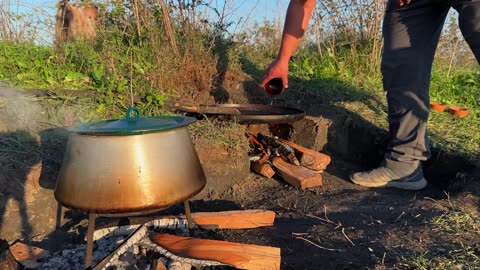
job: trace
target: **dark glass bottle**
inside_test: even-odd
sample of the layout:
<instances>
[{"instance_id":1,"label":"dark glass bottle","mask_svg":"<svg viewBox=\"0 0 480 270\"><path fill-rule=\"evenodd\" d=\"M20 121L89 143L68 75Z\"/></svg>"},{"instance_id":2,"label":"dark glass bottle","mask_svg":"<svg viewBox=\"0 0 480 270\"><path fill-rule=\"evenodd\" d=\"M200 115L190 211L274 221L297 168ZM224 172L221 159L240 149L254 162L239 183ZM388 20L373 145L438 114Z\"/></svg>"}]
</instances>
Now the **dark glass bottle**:
<instances>
[{"instance_id":1,"label":"dark glass bottle","mask_svg":"<svg viewBox=\"0 0 480 270\"><path fill-rule=\"evenodd\" d=\"M275 78L271 80L265 85L265 89L268 94L272 96L279 95L284 90L282 78Z\"/></svg>"}]
</instances>

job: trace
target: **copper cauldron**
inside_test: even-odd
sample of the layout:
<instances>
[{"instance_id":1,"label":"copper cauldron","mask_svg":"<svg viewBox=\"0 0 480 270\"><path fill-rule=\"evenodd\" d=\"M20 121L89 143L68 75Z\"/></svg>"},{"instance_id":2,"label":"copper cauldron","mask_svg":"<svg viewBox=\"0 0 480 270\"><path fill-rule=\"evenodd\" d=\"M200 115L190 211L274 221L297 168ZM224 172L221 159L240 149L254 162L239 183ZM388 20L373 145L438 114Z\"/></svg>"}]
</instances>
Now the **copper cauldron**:
<instances>
[{"instance_id":1,"label":"copper cauldron","mask_svg":"<svg viewBox=\"0 0 480 270\"><path fill-rule=\"evenodd\" d=\"M58 202L65 207L90 213L103 214L141 214L164 209L177 203L185 201L200 192L206 184L206 178L189 134L187 126L195 122L195 118L171 116L141 117L137 108L130 108L125 119L109 120L83 124L69 128L70 132L66 152L55 190L55 197Z\"/></svg>"}]
</instances>

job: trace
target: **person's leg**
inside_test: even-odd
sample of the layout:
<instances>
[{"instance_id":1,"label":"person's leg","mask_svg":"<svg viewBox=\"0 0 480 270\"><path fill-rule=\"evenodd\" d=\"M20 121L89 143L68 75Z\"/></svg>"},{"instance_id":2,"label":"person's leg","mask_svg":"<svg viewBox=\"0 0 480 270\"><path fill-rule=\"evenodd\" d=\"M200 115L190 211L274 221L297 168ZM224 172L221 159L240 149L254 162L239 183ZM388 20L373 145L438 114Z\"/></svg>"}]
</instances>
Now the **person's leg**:
<instances>
[{"instance_id":1,"label":"person's leg","mask_svg":"<svg viewBox=\"0 0 480 270\"><path fill-rule=\"evenodd\" d=\"M480 65L480 0L464 0L462 1L458 1L454 7L459 13L459 26L465 39L469 45L477 60Z\"/></svg>"},{"instance_id":2,"label":"person's leg","mask_svg":"<svg viewBox=\"0 0 480 270\"><path fill-rule=\"evenodd\" d=\"M405 189L421 189L427 185L421 170L420 161L425 160L430 157L430 153L427 139L426 128L429 110L429 90L431 70L436 48L449 8L438 4L438 0L413 1L409 4L399 7L396 0L389 0L383 24L384 46L382 65L383 84L387 94L390 140L386 150L384 165L371 171L353 174L351 180L356 184L373 187L383 187L390 186Z\"/></svg>"}]
</instances>

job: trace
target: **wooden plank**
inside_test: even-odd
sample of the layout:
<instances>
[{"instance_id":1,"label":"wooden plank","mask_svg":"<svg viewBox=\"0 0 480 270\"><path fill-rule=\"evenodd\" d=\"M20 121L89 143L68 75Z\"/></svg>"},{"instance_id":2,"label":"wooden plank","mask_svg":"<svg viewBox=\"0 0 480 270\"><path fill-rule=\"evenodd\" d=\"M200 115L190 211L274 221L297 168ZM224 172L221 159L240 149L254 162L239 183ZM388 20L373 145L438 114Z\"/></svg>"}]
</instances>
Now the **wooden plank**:
<instances>
[{"instance_id":1,"label":"wooden plank","mask_svg":"<svg viewBox=\"0 0 480 270\"><path fill-rule=\"evenodd\" d=\"M261 164L261 163L257 161L251 163L251 169L258 174L268 178L272 178L275 174L275 172L271 166L269 164L265 163Z\"/></svg>"},{"instance_id":2,"label":"wooden plank","mask_svg":"<svg viewBox=\"0 0 480 270\"><path fill-rule=\"evenodd\" d=\"M20 270L21 268L21 266L17 262L12 254L9 249L5 249L4 251L0 253L0 269L3 270Z\"/></svg>"},{"instance_id":3,"label":"wooden plank","mask_svg":"<svg viewBox=\"0 0 480 270\"><path fill-rule=\"evenodd\" d=\"M280 269L280 264L281 260L279 248L262 246L251 245L214 240L199 239L187 237L180 237L166 234L154 233L150 237L153 242L166 249L178 256L186 258L191 258L203 260L210 260L215 261L241 269L270 270L276 270Z\"/></svg>"},{"instance_id":4,"label":"wooden plank","mask_svg":"<svg viewBox=\"0 0 480 270\"><path fill-rule=\"evenodd\" d=\"M325 154L309 149L299 145L287 140L279 139L279 141L293 148L300 157L300 165L301 165L310 169L318 171L322 171L328 166L331 161L331 157Z\"/></svg>"},{"instance_id":5,"label":"wooden plank","mask_svg":"<svg viewBox=\"0 0 480 270\"><path fill-rule=\"evenodd\" d=\"M321 186L323 177L320 172L316 171L300 166L296 166L285 161L279 157L275 157L272 161L274 166L278 171L279 175L287 182L300 189L304 189L316 186Z\"/></svg>"},{"instance_id":6,"label":"wooden plank","mask_svg":"<svg viewBox=\"0 0 480 270\"><path fill-rule=\"evenodd\" d=\"M40 263L37 262L37 260L44 257L49 256L49 252L41 248L27 245L21 242L17 242L9 248L11 253L17 262L18 262L22 265L27 268L36 268L40 266Z\"/></svg>"},{"instance_id":7,"label":"wooden plank","mask_svg":"<svg viewBox=\"0 0 480 270\"><path fill-rule=\"evenodd\" d=\"M249 229L261 227L272 226L275 218L275 212L264 210L236 210L232 211L210 212L200 212L192 213L192 218L195 224L203 228L210 229Z\"/></svg>"}]
</instances>

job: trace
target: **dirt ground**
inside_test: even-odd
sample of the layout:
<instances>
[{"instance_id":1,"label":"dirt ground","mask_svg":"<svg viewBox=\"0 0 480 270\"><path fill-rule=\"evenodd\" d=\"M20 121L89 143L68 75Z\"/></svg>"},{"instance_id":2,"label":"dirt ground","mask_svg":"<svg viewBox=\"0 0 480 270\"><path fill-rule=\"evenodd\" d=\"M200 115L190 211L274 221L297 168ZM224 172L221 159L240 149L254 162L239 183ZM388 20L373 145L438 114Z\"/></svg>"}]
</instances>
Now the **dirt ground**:
<instances>
[{"instance_id":1,"label":"dirt ground","mask_svg":"<svg viewBox=\"0 0 480 270\"><path fill-rule=\"evenodd\" d=\"M192 211L213 211L243 209L271 209L277 214L274 226L265 228L238 231L222 230L207 233L198 231L199 236L244 243L281 247L282 269L432 269L439 265L437 259L441 262L442 269L478 269L474 262L480 262L480 233L478 212L480 191L478 169L471 174L456 174L451 182L461 182L461 188L451 189L445 188L441 172L444 167L431 167L427 177L429 185L426 189L416 192L401 191L390 189L368 189L354 185L347 180L350 173L360 169L366 169L369 164L353 153L365 145L361 138L370 138L370 135L355 127L349 130L349 136L339 132L325 136L329 143L344 151L332 155L332 162L324 173L323 186L301 191L291 186L278 178L268 179L248 172L223 194L192 202ZM55 251L72 244L83 243L87 222L85 214L67 210L64 217L66 222L61 228L48 235L40 235L29 239L32 244ZM309 104L297 103L307 110L309 116L330 119L336 116L336 110L310 110L309 106L317 105L314 99L307 97ZM53 158L49 154L45 160L53 162L56 170L44 171L41 179L55 179L61 159ZM178 213L183 211L182 206L175 206L159 214ZM216 164L209 164L229 171L228 164L219 159ZM100 220L96 223L102 226L113 220ZM349 160L344 154L355 157Z\"/></svg>"},{"instance_id":2,"label":"dirt ground","mask_svg":"<svg viewBox=\"0 0 480 270\"><path fill-rule=\"evenodd\" d=\"M449 231L431 223L436 218L452 211L445 194L432 186L421 192L409 192L387 189L369 189L356 186L345 180L347 175L355 166L334 161L324 175L324 186L304 191L297 190L280 180L268 179L252 174L243 183L232 188L227 200L241 208L249 209L256 208L274 210L277 214L275 227L238 232L226 231L218 233L226 240L281 247L282 251L282 269L388 269L397 268L401 269L416 268L401 264L404 258L415 257L428 251L428 256L443 256L463 245L478 245L480 238L478 231L458 230ZM466 192L456 195L453 203L475 210L478 205L478 194ZM198 204L194 209L201 210L203 205Z\"/></svg>"}]
</instances>

